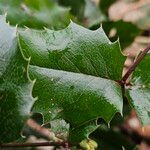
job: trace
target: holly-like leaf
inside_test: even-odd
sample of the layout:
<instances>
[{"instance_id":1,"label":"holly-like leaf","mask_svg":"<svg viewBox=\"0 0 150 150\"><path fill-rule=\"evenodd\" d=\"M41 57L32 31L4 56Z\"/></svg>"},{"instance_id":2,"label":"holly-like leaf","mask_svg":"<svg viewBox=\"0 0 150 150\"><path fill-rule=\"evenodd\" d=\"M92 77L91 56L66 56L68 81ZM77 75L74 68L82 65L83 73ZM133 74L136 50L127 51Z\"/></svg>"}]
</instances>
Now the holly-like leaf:
<instances>
[{"instance_id":1,"label":"holly-like leaf","mask_svg":"<svg viewBox=\"0 0 150 150\"><path fill-rule=\"evenodd\" d=\"M59 31L55 31L47 29L44 31L28 30L19 32L20 45L24 53L27 57L32 57L31 62L32 65L59 70L62 70L72 72L81 73L94 76L106 78L114 80L120 80L122 75L122 70L125 59L120 50L120 46L118 41L112 43L107 37L104 32L102 28L97 29L99 30L92 31L78 25L72 22L71 22L69 26L65 29Z\"/></svg>"},{"instance_id":2,"label":"holly-like leaf","mask_svg":"<svg viewBox=\"0 0 150 150\"><path fill-rule=\"evenodd\" d=\"M28 75L28 66L29 60L26 59L22 53L22 51L18 48L17 39L17 33L16 28L13 28L8 25L5 21L5 16L0 16L0 142L8 142L13 141L17 139L21 136L21 131L27 118L28 118L30 111L31 108L35 100L32 96L32 93L33 81L31 81Z\"/></svg>"},{"instance_id":3,"label":"holly-like leaf","mask_svg":"<svg viewBox=\"0 0 150 150\"><path fill-rule=\"evenodd\" d=\"M122 102L121 89L119 85L114 81L84 74L67 72L58 70L48 69L32 66L30 66L30 73L32 77L38 79L34 87L34 95L38 95L39 99L35 105L35 109L45 114L47 118L50 116L53 118L59 115L61 117L69 122L73 127L78 126L86 122L100 117L104 118L108 123L116 112L120 112L121 114L122 108Z\"/></svg>"},{"instance_id":4,"label":"holly-like leaf","mask_svg":"<svg viewBox=\"0 0 150 150\"><path fill-rule=\"evenodd\" d=\"M69 24L70 16L69 12L69 8L65 8L60 6L55 2L51 0L11 0L3 1L5 0L0 0L0 12L5 13L7 13L7 20L11 23L9 24L15 25L17 24L22 27L22 26L26 26L32 28L41 29L44 27L52 28L56 29L60 29L65 27Z\"/></svg>"},{"instance_id":5,"label":"holly-like leaf","mask_svg":"<svg viewBox=\"0 0 150 150\"><path fill-rule=\"evenodd\" d=\"M148 54L141 63L136 69L133 75L132 84L134 85L131 87L130 88L127 93L128 93L129 98L130 102L135 109L137 113L137 114L141 120L141 122L145 125L146 125L150 124L150 74L150 68L149 70L150 62L150 54Z\"/></svg>"},{"instance_id":6,"label":"holly-like leaf","mask_svg":"<svg viewBox=\"0 0 150 150\"><path fill-rule=\"evenodd\" d=\"M122 94L120 85L116 82L114 80L121 78L122 68L124 61L124 56L121 54L118 42L111 43L101 28L95 31L91 31L75 24L76 23L71 23L66 29L58 31L54 31L46 29L45 31L28 30L19 32L19 37L20 47L27 57L32 57L31 62L32 66L30 66L30 73L32 77L38 79L34 87L34 95L38 96L39 98L32 111L37 111L44 114L45 120L54 119L55 117L64 119L70 123L72 128L76 128L90 121L100 117L109 122L116 112L122 112Z\"/></svg>"}]
</instances>

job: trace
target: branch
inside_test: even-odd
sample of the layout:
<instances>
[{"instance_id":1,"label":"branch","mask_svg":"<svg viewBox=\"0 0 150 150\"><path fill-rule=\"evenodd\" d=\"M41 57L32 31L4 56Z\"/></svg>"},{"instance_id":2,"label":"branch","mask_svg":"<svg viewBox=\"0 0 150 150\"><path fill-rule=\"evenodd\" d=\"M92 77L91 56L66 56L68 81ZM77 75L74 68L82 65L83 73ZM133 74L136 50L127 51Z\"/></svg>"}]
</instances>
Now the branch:
<instances>
[{"instance_id":1,"label":"branch","mask_svg":"<svg viewBox=\"0 0 150 150\"><path fill-rule=\"evenodd\" d=\"M142 126L142 125L135 111L136 110L132 110L130 114L124 121L122 125L118 126L118 128L120 131L122 133L129 138L135 143L141 145L142 142L143 144L143 142L150 146L150 138L149 131L150 127L148 126Z\"/></svg>"},{"instance_id":2,"label":"branch","mask_svg":"<svg viewBox=\"0 0 150 150\"><path fill-rule=\"evenodd\" d=\"M137 58L136 60L131 66L128 70L123 77L121 81L124 85L125 84L127 80L132 73L139 64L143 59L146 55L150 49L150 43L140 54Z\"/></svg>"},{"instance_id":3,"label":"branch","mask_svg":"<svg viewBox=\"0 0 150 150\"><path fill-rule=\"evenodd\" d=\"M134 130L129 129L123 126L122 126L119 128L121 132L125 135L129 137L137 144L141 144L142 141L143 143L143 141L149 145L150 145L150 136L146 136L141 133Z\"/></svg>"},{"instance_id":4,"label":"branch","mask_svg":"<svg viewBox=\"0 0 150 150\"><path fill-rule=\"evenodd\" d=\"M47 129L41 126L34 121L35 120L29 119L26 124L32 129L42 135L49 140L51 140L54 142L44 142L28 143L8 143L0 144L0 149L3 148L14 148L33 147L48 146L53 146L57 147L62 146L66 149L68 149L69 145L69 143L65 141L63 141L63 140L56 137L54 133Z\"/></svg>"},{"instance_id":5,"label":"branch","mask_svg":"<svg viewBox=\"0 0 150 150\"><path fill-rule=\"evenodd\" d=\"M40 143L14 143L0 144L0 148L13 148L28 147L32 147L47 146L54 146L58 147L61 146L65 147L66 145L66 143L64 142L42 142Z\"/></svg>"},{"instance_id":6,"label":"branch","mask_svg":"<svg viewBox=\"0 0 150 150\"><path fill-rule=\"evenodd\" d=\"M29 119L26 124L28 125L28 127L35 131L46 138L46 139L51 140L55 142L62 142L63 140L56 137L54 133L48 129L43 127L34 121L33 119Z\"/></svg>"}]
</instances>

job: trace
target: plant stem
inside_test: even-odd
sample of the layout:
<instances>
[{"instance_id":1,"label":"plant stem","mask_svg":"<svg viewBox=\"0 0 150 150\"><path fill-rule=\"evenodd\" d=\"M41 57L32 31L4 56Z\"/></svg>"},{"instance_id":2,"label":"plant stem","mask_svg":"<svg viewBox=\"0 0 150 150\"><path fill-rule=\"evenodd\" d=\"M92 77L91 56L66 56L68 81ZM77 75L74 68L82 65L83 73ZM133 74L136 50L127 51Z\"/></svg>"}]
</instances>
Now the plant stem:
<instances>
[{"instance_id":1,"label":"plant stem","mask_svg":"<svg viewBox=\"0 0 150 150\"><path fill-rule=\"evenodd\" d=\"M150 49L150 43L140 54L137 58L135 62L134 62L128 70L123 77L121 81L123 81L121 82L125 84L127 80L132 73L139 64L143 59Z\"/></svg>"},{"instance_id":2,"label":"plant stem","mask_svg":"<svg viewBox=\"0 0 150 150\"><path fill-rule=\"evenodd\" d=\"M43 127L37 123L32 119L28 119L26 124L27 124L28 127L33 130L39 134L43 137L47 139L48 141L59 142L63 142L63 140L56 137L54 133L46 128ZM30 133L26 133L29 131L25 131L23 132L28 134Z\"/></svg>"},{"instance_id":3,"label":"plant stem","mask_svg":"<svg viewBox=\"0 0 150 150\"><path fill-rule=\"evenodd\" d=\"M54 146L58 147L61 146L65 147L66 145L66 143L64 142L58 143L60 142L55 143L57 142L41 142L39 143L12 143L0 144L0 148L13 148L28 147L32 147L47 146Z\"/></svg>"}]
</instances>

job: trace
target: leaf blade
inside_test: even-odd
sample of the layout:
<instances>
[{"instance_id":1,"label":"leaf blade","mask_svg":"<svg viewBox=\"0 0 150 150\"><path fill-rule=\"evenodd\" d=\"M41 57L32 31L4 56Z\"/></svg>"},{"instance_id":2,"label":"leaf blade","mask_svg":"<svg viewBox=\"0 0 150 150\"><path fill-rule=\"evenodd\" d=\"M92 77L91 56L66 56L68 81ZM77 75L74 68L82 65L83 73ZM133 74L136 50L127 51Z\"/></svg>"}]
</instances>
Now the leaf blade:
<instances>
[{"instance_id":1,"label":"leaf blade","mask_svg":"<svg viewBox=\"0 0 150 150\"><path fill-rule=\"evenodd\" d=\"M113 43L111 43L105 34L102 28L97 29L99 30L92 31L78 25L72 22L71 22L69 26L65 29L59 31L47 30L41 32L37 31L28 30L26 31L20 32L20 45L24 52L27 57L32 57L31 64L43 67L61 70L74 72L78 72L90 75L98 76L114 80L118 80L121 79L122 73L122 69L125 59L120 50L120 46L118 41Z\"/></svg>"},{"instance_id":2,"label":"leaf blade","mask_svg":"<svg viewBox=\"0 0 150 150\"><path fill-rule=\"evenodd\" d=\"M54 118L59 114L64 118L62 119L68 120L71 125L75 127L97 118L100 117L104 118L108 123L116 112L120 112L121 114L122 108L122 101L121 88L118 84L111 80L91 76L77 73L73 73L69 72L42 68L34 66L30 66L30 73L32 77L37 79L34 89L34 94L39 96L39 100L35 104L34 109L40 110L42 106L46 106L44 108L48 113L48 109L53 114L57 114L52 118ZM47 103L46 105L43 105L43 101ZM78 114L80 117L78 118Z\"/></svg>"},{"instance_id":3,"label":"leaf blade","mask_svg":"<svg viewBox=\"0 0 150 150\"><path fill-rule=\"evenodd\" d=\"M131 104L136 111L142 123L142 124L147 125L150 123L150 111L149 113L150 107L150 89L150 85L149 87L150 81L150 75L149 77L150 72L149 68L150 62L150 54L148 54L145 57L136 69L134 73L133 74L132 80L133 86L127 90L127 94L129 98Z\"/></svg>"},{"instance_id":4,"label":"leaf blade","mask_svg":"<svg viewBox=\"0 0 150 150\"><path fill-rule=\"evenodd\" d=\"M28 70L29 60L28 60L23 56L21 51L18 49L17 40L17 34L16 29L9 26L5 21L5 16L0 16L0 32L1 36L0 41L0 98L0 116L1 120L0 125L0 141L3 142L9 142L17 139L22 136L21 135L21 131L23 127L25 122L29 116L29 114L35 100L32 96L33 81L31 81L28 75Z\"/></svg>"}]
</instances>

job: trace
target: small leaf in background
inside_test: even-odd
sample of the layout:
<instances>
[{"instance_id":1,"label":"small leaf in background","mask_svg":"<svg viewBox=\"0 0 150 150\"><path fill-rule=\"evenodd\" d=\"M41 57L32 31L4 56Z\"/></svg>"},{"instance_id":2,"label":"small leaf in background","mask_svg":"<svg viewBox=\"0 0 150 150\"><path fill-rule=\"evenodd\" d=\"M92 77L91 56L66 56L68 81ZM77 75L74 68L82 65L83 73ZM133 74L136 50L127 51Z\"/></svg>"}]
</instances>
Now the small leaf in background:
<instances>
[{"instance_id":1,"label":"small leaf in background","mask_svg":"<svg viewBox=\"0 0 150 150\"><path fill-rule=\"evenodd\" d=\"M0 120L1 118L0 125L0 141L3 142L10 142L16 140L21 137L21 131L23 127L25 122L28 118L30 114L30 111L32 107L35 100L32 96L33 81L31 81L28 74L29 60L27 60L24 56L22 52L19 48L17 42L17 33L16 28L10 27L5 21L5 16L0 16L0 70Z\"/></svg>"},{"instance_id":2,"label":"small leaf in background","mask_svg":"<svg viewBox=\"0 0 150 150\"><path fill-rule=\"evenodd\" d=\"M59 0L59 3L64 6L69 6L71 9L72 14L75 16L76 16L77 20L74 21L76 21L83 25L84 26L88 28L93 27L91 26L99 24L103 21L106 21L107 19L105 15L103 14L99 8L98 4L94 1L90 0L82 0L78 1L72 0Z\"/></svg>"},{"instance_id":3,"label":"small leaf in background","mask_svg":"<svg viewBox=\"0 0 150 150\"><path fill-rule=\"evenodd\" d=\"M31 0L33 1L27 0L10 0L8 1L0 0L0 12L2 13L6 13L7 11L7 20L11 23L9 24L15 25L17 24L22 27L26 26L31 28L42 29L44 28L42 27L46 27L54 29L60 29L65 27L69 24L70 18L69 8L65 8L60 6L55 2L51 0Z\"/></svg>"},{"instance_id":4,"label":"small leaf in background","mask_svg":"<svg viewBox=\"0 0 150 150\"><path fill-rule=\"evenodd\" d=\"M150 64L150 54L147 54L147 55L141 63L136 69L133 75L131 83L133 84L127 91L130 102L133 107L136 110L137 114L141 121L143 125L147 125L150 124L150 76L149 78L150 70L149 68Z\"/></svg>"},{"instance_id":5,"label":"small leaf in background","mask_svg":"<svg viewBox=\"0 0 150 150\"><path fill-rule=\"evenodd\" d=\"M59 4L61 4L63 6L70 7L71 9L71 11L72 15L76 16L80 22L81 21L82 21L84 16L85 6L85 0L58 0Z\"/></svg>"}]
</instances>

